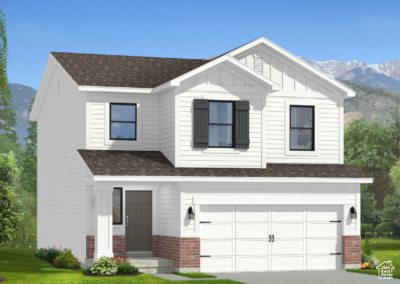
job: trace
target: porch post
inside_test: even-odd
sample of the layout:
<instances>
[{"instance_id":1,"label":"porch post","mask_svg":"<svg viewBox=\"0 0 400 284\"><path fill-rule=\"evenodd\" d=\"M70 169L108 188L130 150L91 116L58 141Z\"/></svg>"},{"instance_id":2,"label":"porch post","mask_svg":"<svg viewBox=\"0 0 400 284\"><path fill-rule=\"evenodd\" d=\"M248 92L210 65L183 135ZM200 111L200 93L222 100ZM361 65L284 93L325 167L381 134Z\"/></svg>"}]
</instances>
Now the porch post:
<instances>
[{"instance_id":1,"label":"porch post","mask_svg":"<svg viewBox=\"0 0 400 284\"><path fill-rule=\"evenodd\" d=\"M113 251L113 232L112 209L112 197L113 189L103 186L95 185L94 193L95 195L95 249L94 258L95 260L103 256L112 257L114 256Z\"/></svg>"}]
</instances>

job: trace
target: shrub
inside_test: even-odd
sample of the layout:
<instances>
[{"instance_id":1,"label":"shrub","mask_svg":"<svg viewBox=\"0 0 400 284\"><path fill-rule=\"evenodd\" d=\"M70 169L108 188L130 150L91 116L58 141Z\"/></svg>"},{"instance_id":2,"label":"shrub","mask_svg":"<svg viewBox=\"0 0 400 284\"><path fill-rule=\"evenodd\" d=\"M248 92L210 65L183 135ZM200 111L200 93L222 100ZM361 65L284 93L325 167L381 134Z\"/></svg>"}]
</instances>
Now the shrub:
<instances>
[{"instance_id":1,"label":"shrub","mask_svg":"<svg viewBox=\"0 0 400 284\"><path fill-rule=\"evenodd\" d=\"M119 274L133 274L138 273L138 269L134 266L133 266L128 262L123 261L118 265L117 272Z\"/></svg>"},{"instance_id":2,"label":"shrub","mask_svg":"<svg viewBox=\"0 0 400 284\"><path fill-rule=\"evenodd\" d=\"M86 269L83 271L84 276L85 275L92 275L93 274L90 268L90 267Z\"/></svg>"},{"instance_id":3,"label":"shrub","mask_svg":"<svg viewBox=\"0 0 400 284\"><path fill-rule=\"evenodd\" d=\"M36 255L40 258L45 259L46 257L47 251L43 248L38 249L40 250L36 250Z\"/></svg>"},{"instance_id":4,"label":"shrub","mask_svg":"<svg viewBox=\"0 0 400 284\"><path fill-rule=\"evenodd\" d=\"M374 230L374 227L372 225L368 224L361 224L361 234L362 238L366 237L366 233L369 232L371 232L373 235Z\"/></svg>"},{"instance_id":5,"label":"shrub","mask_svg":"<svg viewBox=\"0 0 400 284\"><path fill-rule=\"evenodd\" d=\"M396 223L392 222L386 222L379 224L375 229L375 236L378 237L400 238L400 228Z\"/></svg>"},{"instance_id":6,"label":"shrub","mask_svg":"<svg viewBox=\"0 0 400 284\"><path fill-rule=\"evenodd\" d=\"M98 274L105 275L116 274L117 272L117 267L118 267L115 260L114 260L109 257L103 256L95 261L93 265L92 265L90 269L92 272L92 274Z\"/></svg>"},{"instance_id":7,"label":"shrub","mask_svg":"<svg viewBox=\"0 0 400 284\"><path fill-rule=\"evenodd\" d=\"M363 249L363 253L369 256L372 255L372 251L370 243L370 240L367 238L366 237Z\"/></svg>"},{"instance_id":8,"label":"shrub","mask_svg":"<svg viewBox=\"0 0 400 284\"><path fill-rule=\"evenodd\" d=\"M56 267L67 268L78 268L80 267L80 263L78 259L73 255L71 249L64 249L59 256L55 258L53 262Z\"/></svg>"},{"instance_id":9,"label":"shrub","mask_svg":"<svg viewBox=\"0 0 400 284\"><path fill-rule=\"evenodd\" d=\"M369 231L365 233L365 238L373 238L374 236L374 232L371 232Z\"/></svg>"},{"instance_id":10,"label":"shrub","mask_svg":"<svg viewBox=\"0 0 400 284\"><path fill-rule=\"evenodd\" d=\"M61 248L59 249L55 248L55 246L51 248L48 248L46 251L45 259L47 259L49 261L53 262L55 258L59 256L61 253Z\"/></svg>"}]
</instances>

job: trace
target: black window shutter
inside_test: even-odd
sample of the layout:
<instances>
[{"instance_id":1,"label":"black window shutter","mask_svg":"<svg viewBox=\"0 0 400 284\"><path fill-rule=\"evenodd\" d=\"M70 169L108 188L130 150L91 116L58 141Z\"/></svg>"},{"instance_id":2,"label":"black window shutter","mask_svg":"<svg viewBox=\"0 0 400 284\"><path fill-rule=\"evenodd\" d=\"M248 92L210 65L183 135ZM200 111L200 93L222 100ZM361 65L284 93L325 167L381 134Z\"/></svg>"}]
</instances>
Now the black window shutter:
<instances>
[{"instance_id":1,"label":"black window shutter","mask_svg":"<svg viewBox=\"0 0 400 284\"><path fill-rule=\"evenodd\" d=\"M208 100L198 99L194 99L194 111L193 126L194 148L208 148L209 138L209 105Z\"/></svg>"},{"instance_id":2,"label":"black window shutter","mask_svg":"<svg viewBox=\"0 0 400 284\"><path fill-rule=\"evenodd\" d=\"M246 149L250 148L249 147L250 142L249 135L249 110L250 108L249 101L236 101L235 104L235 133L234 131L235 137L235 148Z\"/></svg>"}]
</instances>

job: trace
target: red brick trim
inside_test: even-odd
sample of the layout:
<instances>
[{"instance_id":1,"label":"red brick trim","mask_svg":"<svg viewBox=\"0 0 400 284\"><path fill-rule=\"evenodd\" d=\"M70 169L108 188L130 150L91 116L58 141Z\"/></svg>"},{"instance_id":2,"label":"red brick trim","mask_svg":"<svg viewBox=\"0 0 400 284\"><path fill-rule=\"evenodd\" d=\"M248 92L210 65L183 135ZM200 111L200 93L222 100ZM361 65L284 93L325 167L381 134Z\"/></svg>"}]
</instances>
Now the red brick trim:
<instances>
[{"instance_id":1,"label":"red brick trim","mask_svg":"<svg viewBox=\"0 0 400 284\"><path fill-rule=\"evenodd\" d=\"M125 258L126 256L126 237L124 236L113 236L113 249L114 257L118 257ZM93 236L86 236L86 258L94 258L95 244L95 237Z\"/></svg>"},{"instance_id":2,"label":"red brick trim","mask_svg":"<svg viewBox=\"0 0 400 284\"><path fill-rule=\"evenodd\" d=\"M342 262L344 265L347 264L354 264L361 265L361 236L342 236Z\"/></svg>"},{"instance_id":3,"label":"red brick trim","mask_svg":"<svg viewBox=\"0 0 400 284\"><path fill-rule=\"evenodd\" d=\"M174 260L174 266L181 268L200 268L200 238L183 238L155 235L152 240L153 244L153 256L165 258L169 259Z\"/></svg>"}]
</instances>

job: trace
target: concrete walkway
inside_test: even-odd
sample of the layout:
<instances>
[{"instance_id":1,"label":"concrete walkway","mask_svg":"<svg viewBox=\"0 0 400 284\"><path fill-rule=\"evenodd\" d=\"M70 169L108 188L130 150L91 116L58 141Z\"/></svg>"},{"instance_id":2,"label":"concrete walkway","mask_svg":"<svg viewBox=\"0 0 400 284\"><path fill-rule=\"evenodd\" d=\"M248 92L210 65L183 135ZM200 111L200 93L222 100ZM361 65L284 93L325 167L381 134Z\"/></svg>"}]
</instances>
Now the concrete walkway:
<instances>
[{"instance_id":1,"label":"concrete walkway","mask_svg":"<svg viewBox=\"0 0 400 284\"><path fill-rule=\"evenodd\" d=\"M304 271L266 272L220 273L215 274L213 273L208 273L218 277L218 279L228 279L250 284L277 284L275 283L284 284L308 284L312 283L333 284L345 284L349 283L354 284L376 284L374 283L400 284L400 279L386 280L382 280L378 278L378 276L347 272L344 270L334 270L332 271Z\"/></svg>"},{"instance_id":2,"label":"concrete walkway","mask_svg":"<svg viewBox=\"0 0 400 284\"><path fill-rule=\"evenodd\" d=\"M173 281L190 281L207 280L214 280L217 278L190 278L174 274L172 274L150 273L151 275L168 280Z\"/></svg>"}]
</instances>

